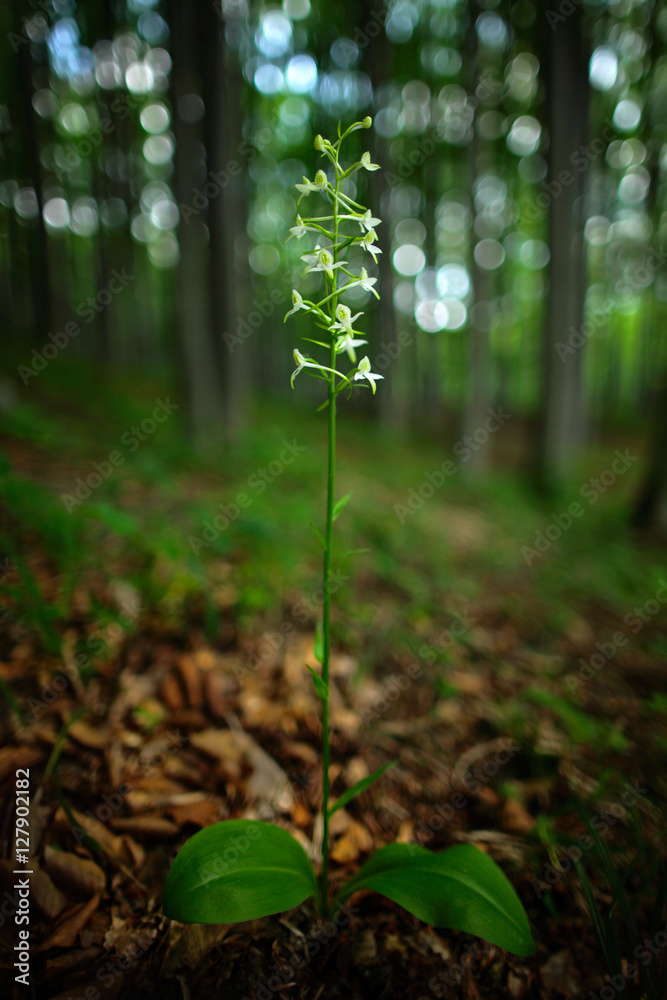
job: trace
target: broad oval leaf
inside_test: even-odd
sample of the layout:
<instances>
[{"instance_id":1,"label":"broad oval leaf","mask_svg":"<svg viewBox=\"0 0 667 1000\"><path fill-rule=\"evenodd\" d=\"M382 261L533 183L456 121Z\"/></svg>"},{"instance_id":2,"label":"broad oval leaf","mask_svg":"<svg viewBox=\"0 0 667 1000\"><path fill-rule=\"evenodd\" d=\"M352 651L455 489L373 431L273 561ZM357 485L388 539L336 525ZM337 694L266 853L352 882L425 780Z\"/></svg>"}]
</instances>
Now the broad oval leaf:
<instances>
[{"instance_id":1,"label":"broad oval leaf","mask_svg":"<svg viewBox=\"0 0 667 1000\"><path fill-rule=\"evenodd\" d=\"M231 923L263 917L291 909L317 893L317 886L312 866L304 849L287 831L272 824L260 821L239 819L224 821L204 828L187 841L176 857L168 874L163 899L163 911L166 916L182 922L203 923Z\"/></svg>"},{"instance_id":2,"label":"broad oval leaf","mask_svg":"<svg viewBox=\"0 0 667 1000\"><path fill-rule=\"evenodd\" d=\"M443 852L433 853L418 845L406 844L391 844L379 850L344 887L338 898L341 903L357 890L369 889L385 895L425 922L436 927L445 927L473 934L519 956L530 956L535 950L526 913L514 889L500 868L482 851L471 845L458 845Z\"/></svg>"}]
</instances>

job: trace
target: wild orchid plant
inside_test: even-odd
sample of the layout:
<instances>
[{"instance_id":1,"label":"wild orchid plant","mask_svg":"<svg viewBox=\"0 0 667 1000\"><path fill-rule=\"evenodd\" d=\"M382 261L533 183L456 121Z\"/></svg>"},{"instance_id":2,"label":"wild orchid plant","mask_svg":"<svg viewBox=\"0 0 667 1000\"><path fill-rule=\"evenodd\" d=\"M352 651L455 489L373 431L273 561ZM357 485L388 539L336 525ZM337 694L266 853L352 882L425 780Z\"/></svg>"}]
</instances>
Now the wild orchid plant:
<instances>
[{"instance_id":1,"label":"wild orchid plant","mask_svg":"<svg viewBox=\"0 0 667 1000\"><path fill-rule=\"evenodd\" d=\"M330 802L329 668L331 651L331 572L333 524L350 496L335 500L336 401L341 392L352 389L354 381L367 381L374 394L380 375L373 373L367 355L357 363L355 349L367 343L353 327L360 316L340 301L341 296L358 285L379 298L375 279L362 267L359 276L350 270L342 254L356 244L377 260L376 227L381 221L344 191L346 183L358 170L378 170L368 152L345 170L340 161L341 144L352 132L372 126L369 117L352 125L333 143L317 135L314 147L331 163L332 174L320 168L313 179L296 185L300 199L317 192L328 201L329 214L305 218L298 216L290 234L298 239L312 232L316 246L301 255L308 273L324 274L324 296L316 302L303 298L296 289L292 294L293 307L285 318L304 310L325 333L323 339L304 338L329 352L326 365L293 350L296 366L290 384L302 370L326 383L328 419L327 501L324 534L315 529L323 549L323 618L316 631L314 656L321 664L321 673L308 666L322 709L322 807L323 829L322 858L319 880L303 847L284 829L263 821L236 819L224 821L202 829L185 844L174 861L165 886L163 910L168 917L185 922L232 923L271 915L294 907L313 897L320 917L327 918L333 910L329 898L329 823L332 816L380 777L395 762L389 762ZM385 895L428 924L470 932L521 956L532 954L534 947L526 915L515 891L499 867L484 852L466 843L435 854L418 845L398 843L381 847L341 889L332 905L337 909L357 890L370 889ZM346 375L337 369L337 359L344 353L354 366Z\"/></svg>"}]
</instances>

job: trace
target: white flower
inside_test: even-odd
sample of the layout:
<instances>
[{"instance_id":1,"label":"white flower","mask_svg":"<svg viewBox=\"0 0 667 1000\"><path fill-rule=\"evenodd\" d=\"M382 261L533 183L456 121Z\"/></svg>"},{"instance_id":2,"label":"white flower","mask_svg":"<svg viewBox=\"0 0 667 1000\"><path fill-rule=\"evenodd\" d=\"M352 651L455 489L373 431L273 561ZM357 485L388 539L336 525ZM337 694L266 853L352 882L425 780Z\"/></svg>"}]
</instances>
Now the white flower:
<instances>
[{"instance_id":1,"label":"white flower","mask_svg":"<svg viewBox=\"0 0 667 1000\"><path fill-rule=\"evenodd\" d=\"M340 375L340 377L344 378L343 374L332 369L324 366L310 359L305 358L296 348L293 352L294 361L298 366L291 376L291 384L293 389L293 386L294 379L304 367L314 368L320 371L328 371Z\"/></svg>"},{"instance_id":2,"label":"white flower","mask_svg":"<svg viewBox=\"0 0 667 1000\"><path fill-rule=\"evenodd\" d=\"M347 334L336 344L336 352L339 353L346 351L351 362L356 364L356 356L355 347L368 343L368 341L360 338L355 338L349 334Z\"/></svg>"},{"instance_id":3,"label":"white flower","mask_svg":"<svg viewBox=\"0 0 667 1000\"><path fill-rule=\"evenodd\" d=\"M336 345L336 350L338 354L346 350L351 362L356 363L356 358L355 347L368 343L362 339L355 339L352 327L353 322L364 313L360 312L352 316L349 308L343 304L339 304L336 308L335 314L338 321L328 328L333 331L340 330L344 335Z\"/></svg>"},{"instance_id":4,"label":"white flower","mask_svg":"<svg viewBox=\"0 0 667 1000\"><path fill-rule=\"evenodd\" d=\"M316 227L304 224L300 216L297 213L297 224L290 228L291 236L287 238L290 240L292 235L299 239L309 231L318 232Z\"/></svg>"},{"instance_id":5,"label":"white flower","mask_svg":"<svg viewBox=\"0 0 667 1000\"><path fill-rule=\"evenodd\" d=\"M364 216L358 219L361 229L368 232L373 231L375 226L381 223L382 220L371 216L371 212L369 208L364 215Z\"/></svg>"},{"instance_id":6,"label":"white flower","mask_svg":"<svg viewBox=\"0 0 667 1000\"><path fill-rule=\"evenodd\" d=\"M366 170L373 171L380 169L380 165L371 163L371 158L369 152L363 152L361 159L361 164Z\"/></svg>"},{"instance_id":7,"label":"white flower","mask_svg":"<svg viewBox=\"0 0 667 1000\"><path fill-rule=\"evenodd\" d=\"M342 290L345 291L353 287L360 285L366 291L372 292L379 301L380 296L373 286L375 285L378 279L375 277L369 277L366 268L362 267L360 277L347 283Z\"/></svg>"},{"instance_id":8,"label":"white flower","mask_svg":"<svg viewBox=\"0 0 667 1000\"><path fill-rule=\"evenodd\" d=\"M360 242L362 247L368 251L372 256L375 262L377 262L377 254L382 253L381 249L373 244L377 237L377 233L372 229L366 233L366 234Z\"/></svg>"},{"instance_id":9,"label":"white flower","mask_svg":"<svg viewBox=\"0 0 667 1000\"><path fill-rule=\"evenodd\" d=\"M333 258L331 254L328 250L317 247L314 253L302 255L302 259L309 265L305 268L304 274L310 271L325 271L330 279L333 280L333 270L346 265L346 261L333 262Z\"/></svg>"},{"instance_id":10,"label":"white flower","mask_svg":"<svg viewBox=\"0 0 667 1000\"><path fill-rule=\"evenodd\" d=\"M339 304L336 308L335 314L338 321L331 326L330 329L341 329L349 335L353 334L352 324L359 316L363 315L362 311L354 315L356 316L351 316L351 310L345 304Z\"/></svg>"},{"instance_id":11,"label":"white flower","mask_svg":"<svg viewBox=\"0 0 667 1000\"><path fill-rule=\"evenodd\" d=\"M366 268L362 267L358 282L364 290L372 292L377 295L378 294L373 287L377 281L377 277L369 278Z\"/></svg>"},{"instance_id":12,"label":"white flower","mask_svg":"<svg viewBox=\"0 0 667 1000\"><path fill-rule=\"evenodd\" d=\"M370 383L374 395L376 390L375 381L379 379L383 379L383 376L371 372L371 365L368 357L366 355L359 363L358 370L354 376L354 380L365 379Z\"/></svg>"},{"instance_id":13,"label":"white flower","mask_svg":"<svg viewBox=\"0 0 667 1000\"><path fill-rule=\"evenodd\" d=\"M325 172L322 170L318 170L315 176L315 181L311 182L307 177L303 176L303 183L295 185L296 189L303 194L307 194L313 191L321 191L327 188L327 178Z\"/></svg>"},{"instance_id":14,"label":"white flower","mask_svg":"<svg viewBox=\"0 0 667 1000\"><path fill-rule=\"evenodd\" d=\"M301 294L296 290L292 290L292 299L293 307L285 316L285 320L291 315L295 313L300 309L304 309L308 311L310 307L304 303Z\"/></svg>"}]
</instances>

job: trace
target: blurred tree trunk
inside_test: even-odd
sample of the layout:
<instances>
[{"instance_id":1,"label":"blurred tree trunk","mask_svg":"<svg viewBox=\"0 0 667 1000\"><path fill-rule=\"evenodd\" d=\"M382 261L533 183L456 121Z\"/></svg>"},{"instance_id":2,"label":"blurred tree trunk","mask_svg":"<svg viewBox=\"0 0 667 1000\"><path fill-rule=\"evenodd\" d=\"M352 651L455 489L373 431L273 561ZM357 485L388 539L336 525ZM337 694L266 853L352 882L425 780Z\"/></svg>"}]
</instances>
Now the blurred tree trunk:
<instances>
[{"instance_id":1,"label":"blurred tree trunk","mask_svg":"<svg viewBox=\"0 0 667 1000\"><path fill-rule=\"evenodd\" d=\"M482 307L471 311L467 342L468 348L466 372L466 399L463 418L463 432L465 436L472 436L476 430L483 426L492 400L491 378L492 374L492 362L489 320L489 309L484 307L490 300L492 292L490 274L478 265L473 252L476 241L475 229L471 227L470 240L471 246L470 265L472 281L473 303ZM480 77L476 35L473 16L469 26L469 92L475 98L476 106L473 123L473 135L469 150L469 186L473 227L475 218L474 190L477 177L491 166L491 151L488 143L480 137L475 125L481 109L476 96ZM489 469L491 448L487 445L471 450L469 459L463 470L469 474L484 473Z\"/></svg>"},{"instance_id":2,"label":"blurred tree trunk","mask_svg":"<svg viewBox=\"0 0 667 1000\"><path fill-rule=\"evenodd\" d=\"M222 376L225 438L228 443L236 442L246 423L252 342L236 345L232 351L224 341L225 332L236 335L239 319L246 317L252 310L248 275L246 223L248 213L247 196L247 157L243 157L242 112L243 82L237 56L225 43L223 23L215 4L208 2L197 8L201 18L200 28L203 44L203 95L205 106L204 130L207 164L207 178L218 191L209 199L208 222L210 240L209 285L213 338ZM237 251L245 269L245 279L236 266ZM241 165L241 173L234 174L233 162Z\"/></svg>"},{"instance_id":3,"label":"blurred tree trunk","mask_svg":"<svg viewBox=\"0 0 667 1000\"><path fill-rule=\"evenodd\" d=\"M17 52L18 88L21 100L25 142L24 155L26 178L30 177L37 198L38 212L34 233L34 251L31 256L29 271L34 322L33 340L38 342L46 338L51 329L53 308L52 288L47 237L43 213L44 202L42 184L42 174L35 114L32 104L33 87L32 80L32 57L29 44L19 43ZM33 12L19 0L15 0L13 7L14 19L14 30L18 38L25 38L23 31L22 14L28 16Z\"/></svg>"},{"instance_id":4,"label":"blurred tree trunk","mask_svg":"<svg viewBox=\"0 0 667 1000\"><path fill-rule=\"evenodd\" d=\"M643 530L660 529L667 532L667 374L665 374L661 388L656 395L653 410L653 423L648 467L631 516L632 525Z\"/></svg>"},{"instance_id":5,"label":"blurred tree trunk","mask_svg":"<svg viewBox=\"0 0 667 1000\"><path fill-rule=\"evenodd\" d=\"M388 207L391 189L386 186L387 173L390 168L387 141L379 136L375 129L363 134L368 143L372 162L380 164L381 172L370 175L368 203L372 216L384 220L377 228L378 244L382 252L378 259L378 291L381 297L374 312L373 334L367 349L370 358L380 357L385 367L373 369L384 375L385 381L376 397L378 418L380 425L393 431L406 432L409 421L408 388L406 384L404 351L395 360L386 350L386 346L397 345L396 313L393 306L391 248ZM371 39L368 51L368 65L374 92L393 78L394 65L393 58L394 50L383 29ZM365 23L373 23L371 19L383 10L371 0L363 5ZM350 35L355 30L351 24Z\"/></svg>"},{"instance_id":6,"label":"blurred tree trunk","mask_svg":"<svg viewBox=\"0 0 667 1000\"><path fill-rule=\"evenodd\" d=\"M178 314L179 346L182 362L180 371L192 441L199 451L208 451L223 439L224 429L223 391L217 355L211 331L209 253L202 189L206 179L201 123L196 114L196 97L201 97L199 38L195 6L171 1L174 126L176 140L176 194L182 214L178 231L181 255L178 278Z\"/></svg>"},{"instance_id":7,"label":"blurred tree trunk","mask_svg":"<svg viewBox=\"0 0 667 1000\"><path fill-rule=\"evenodd\" d=\"M583 321L586 284L586 260L583 233L584 197L587 171L573 168L572 153L588 142L588 61L583 39L581 7L561 18L547 29L547 91L549 136L548 171L550 248L549 291L543 345L543 400L536 463L538 484L544 489L569 470L574 456L585 440L585 420L582 381L584 346L562 355L558 353L557 344L566 345L573 331L580 331ZM557 14L558 0L550 0L549 8Z\"/></svg>"}]
</instances>

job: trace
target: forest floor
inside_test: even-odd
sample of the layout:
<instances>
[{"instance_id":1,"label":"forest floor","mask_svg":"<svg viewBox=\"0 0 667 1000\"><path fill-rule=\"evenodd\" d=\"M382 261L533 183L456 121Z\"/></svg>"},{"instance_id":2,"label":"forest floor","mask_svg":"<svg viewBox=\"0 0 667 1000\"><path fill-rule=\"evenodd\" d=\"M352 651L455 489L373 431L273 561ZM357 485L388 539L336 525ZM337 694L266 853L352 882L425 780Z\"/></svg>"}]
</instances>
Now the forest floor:
<instances>
[{"instance_id":1,"label":"forest floor","mask_svg":"<svg viewBox=\"0 0 667 1000\"><path fill-rule=\"evenodd\" d=\"M0 633L0 891L0 980L3 996L38 1000L344 998L571 1000L600 996L607 974L616 976L613 996L652 996L627 967L632 960L657 980L666 963L660 942L667 916L657 885L663 871L667 744L667 556L655 539L639 539L626 527L628 505L637 487L642 462L633 463L605 487L616 451L636 455L634 438L599 443L558 499L539 500L512 471L470 484L462 468L421 505L415 499L426 476L452 456L452 441L392 439L359 419L341 420L339 495L354 494L336 525L341 551L367 547L369 553L336 559L332 709L332 783L336 795L392 758L398 764L335 817L332 882L340 884L378 847L396 840L438 849L473 842L501 864L527 908L536 943L536 955L524 960L455 932L433 930L379 895L358 895L338 930L318 926L308 903L287 914L234 926L183 925L162 916L161 898L168 867L185 839L206 825L232 816L270 820L286 827L315 859L321 791L319 706L308 675L320 598L318 542L307 526L322 519L323 422L269 406L256 416L258 431L216 466L188 455L174 421L165 421L144 444L133 431L163 396L158 389L121 406L111 385L83 404L46 383L38 403L14 406L2 417L2 629ZM15 775L29 770L31 995L15 980ZM73 491L118 449L124 459L79 503ZM592 885L595 914L586 895L586 874Z\"/></svg>"}]
</instances>

